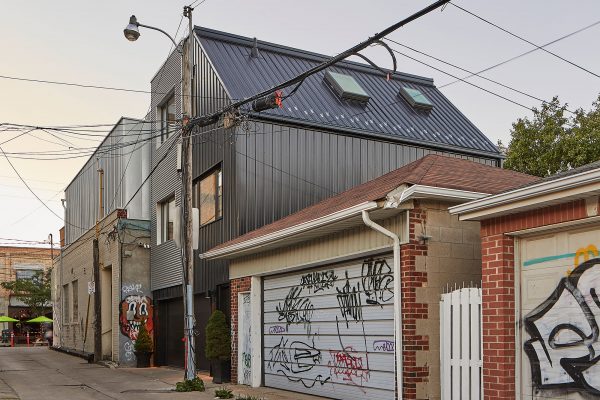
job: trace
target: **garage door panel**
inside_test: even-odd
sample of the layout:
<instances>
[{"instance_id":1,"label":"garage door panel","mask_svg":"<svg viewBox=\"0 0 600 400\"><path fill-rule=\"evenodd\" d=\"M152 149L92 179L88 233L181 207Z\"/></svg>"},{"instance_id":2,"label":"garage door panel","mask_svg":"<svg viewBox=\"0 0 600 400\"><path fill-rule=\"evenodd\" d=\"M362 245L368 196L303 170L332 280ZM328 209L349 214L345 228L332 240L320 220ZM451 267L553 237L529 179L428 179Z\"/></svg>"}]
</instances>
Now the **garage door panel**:
<instances>
[{"instance_id":1,"label":"garage door panel","mask_svg":"<svg viewBox=\"0 0 600 400\"><path fill-rule=\"evenodd\" d=\"M600 323L600 304L596 301L600 286L600 261L598 251L600 244L600 228L588 227L526 238L520 240L520 312L521 342L519 347L521 352L521 393L537 393L533 398L552 397L570 399L586 398L600 392L600 374L590 372L600 370L598 354L600 347L596 328Z\"/></svg>"},{"instance_id":2,"label":"garage door panel","mask_svg":"<svg viewBox=\"0 0 600 400\"><path fill-rule=\"evenodd\" d=\"M361 399L365 398L390 399L394 397L395 383L393 304L394 299L392 266L391 257L362 260L344 265L307 270L279 276L265 278L263 285L263 334L265 385L340 399Z\"/></svg>"},{"instance_id":3,"label":"garage door panel","mask_svg":"<svg viewBox=\"0 0 600 400\"><path fill-rule=\"evenodd\" d=\"M297 334L300 328L305 335L305 333L303 326L294 325L287 327L279 321L267 323L265 320L263 333L267 335L282 334L280 335ZM376 335L379 334L385 336L387 332L393 332L393 321L391 320L366 319L369 323L370 334ZM335 321L321 321L318 328L318 333L324 335L337 335L338 325ZM352 323L346 327L345 323L342 323L343 329L345 334L354 335L363 335L363 328L362 324Z\"/></svg>"},{"instance_id":4,"label":"garage door panel","mask_svg":"<svg viewBox=\"0 0 600 400\"><path fill-rule=\"evenodd\" d=\"M353 378L358 382L354 383L349 377L347 381L340 377L334 381L330 378L322 385L321 380L307 379L300 381L291 380L280 374L265 373L265 385L273 387L290 387L290 383L293 383L292 390L317 396L329 397L337 399L369 399L386 400L394 398L394 394L386 390L380 389L374 382L386 383L384 382L394 381L394 375L388 373L384 374L376 373L372 381L369 382L361 381L357 373ZM356 391L362 394L357 396ZM336 380L341 378L341 383ZM329 374L328 370L323 372ZM367 386L372 382L372 386Z\"/></svg>"}]
</instances>

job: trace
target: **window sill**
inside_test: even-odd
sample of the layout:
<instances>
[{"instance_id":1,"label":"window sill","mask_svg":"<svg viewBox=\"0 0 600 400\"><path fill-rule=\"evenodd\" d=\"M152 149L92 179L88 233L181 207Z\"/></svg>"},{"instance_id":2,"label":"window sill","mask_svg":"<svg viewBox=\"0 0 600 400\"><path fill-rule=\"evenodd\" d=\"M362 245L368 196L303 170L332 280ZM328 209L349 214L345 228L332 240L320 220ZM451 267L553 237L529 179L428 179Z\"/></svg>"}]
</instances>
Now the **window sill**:
<instances>
[{"instance_id":1,"label":"window sill","mask_svg":"<svg viewBox=\"0 0 600 400\"><path fill-rule=\"evenodd\" d=\"M222 216L212 221L208 222L200 226L201 230L203 228L211 225L222 220L223 218Z\"/></svg>"}]
</instances>

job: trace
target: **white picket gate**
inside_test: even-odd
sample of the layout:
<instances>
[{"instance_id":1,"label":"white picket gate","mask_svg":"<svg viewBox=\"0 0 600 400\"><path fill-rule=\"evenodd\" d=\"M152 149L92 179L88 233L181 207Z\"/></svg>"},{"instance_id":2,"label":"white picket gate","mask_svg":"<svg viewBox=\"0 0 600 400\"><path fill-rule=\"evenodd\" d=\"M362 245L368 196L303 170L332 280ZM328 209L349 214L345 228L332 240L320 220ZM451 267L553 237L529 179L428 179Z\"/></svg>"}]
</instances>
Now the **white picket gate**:
<instances>
[{"instance_id":1,"label":"white picket gate","mask_svg":"<svg viewBox=\"0 0 600 400\"><path fill-rule=\"evenodd\" d=\"M483 398L482 375L482 336L481 313L482 296L480 288L462 288L443 295L440 305L440 348L441 370L441 388L442 400L479 400Z\"/></svg>"}]
</instances>

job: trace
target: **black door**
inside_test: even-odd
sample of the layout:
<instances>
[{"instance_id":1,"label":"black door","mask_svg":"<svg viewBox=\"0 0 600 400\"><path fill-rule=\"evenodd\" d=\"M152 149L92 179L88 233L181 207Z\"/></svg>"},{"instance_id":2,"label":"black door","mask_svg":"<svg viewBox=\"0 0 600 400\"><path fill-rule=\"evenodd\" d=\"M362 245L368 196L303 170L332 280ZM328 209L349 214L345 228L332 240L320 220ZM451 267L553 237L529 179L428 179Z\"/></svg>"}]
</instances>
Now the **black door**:
<instances>
[{"instance_id":1,"label":"black door","mask_svg":"<svg viewBox=\"0 0 600 400\"><path fill-rule=\"evenodd\" d=\"M183 339L183 329L184 317L182 298L165 300L158 302L157 313L154 320L158 322L156 350L157 352L155 362L159 365L164 365L180 367L184 367L184 359L185 351Z\"/></svg>"}]
</instances>

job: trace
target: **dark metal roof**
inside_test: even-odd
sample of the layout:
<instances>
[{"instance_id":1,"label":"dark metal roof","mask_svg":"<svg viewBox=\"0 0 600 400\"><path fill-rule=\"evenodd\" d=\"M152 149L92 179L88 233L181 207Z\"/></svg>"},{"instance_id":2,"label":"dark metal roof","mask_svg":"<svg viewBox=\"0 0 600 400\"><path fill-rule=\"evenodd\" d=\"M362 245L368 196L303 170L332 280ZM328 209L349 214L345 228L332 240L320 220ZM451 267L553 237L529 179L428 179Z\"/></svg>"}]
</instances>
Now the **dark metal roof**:
<instances>
[{"instance_id":1,"label":"dark metal roof","mask_svg":"<svg viewBox=\"0 0 600 400\"><path fill-rule=\"evenodd\" d=\"M265 111L255 116L259 118L267 118L307 124L328 129L350 130L362 135L384 136L398 140L486 154L501 157L495 145L448 100L433 84L433 79L402 73L395 73L388 82L381 72L368 65L345 60L328 69L334 72L351 75L371 97L368 105L342 100L325 84L323 71L308 78L294 95L284 101L282 108ZM269 88L301 73L326 60L327 56L266 42L258 41L259 57L251 57L252 39L196 26L195 31L203 48L232 99L242 99ZM418 89L434 104L430 111L412 108L399 94L401 86ZM289 88L284 91L284 95L290 92Z\"/></svg>"}]
</instances>

